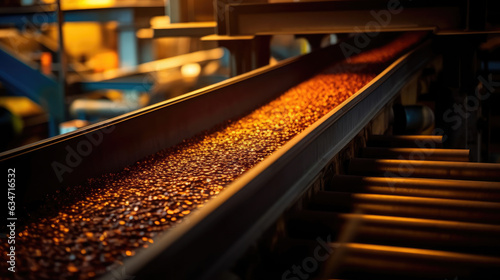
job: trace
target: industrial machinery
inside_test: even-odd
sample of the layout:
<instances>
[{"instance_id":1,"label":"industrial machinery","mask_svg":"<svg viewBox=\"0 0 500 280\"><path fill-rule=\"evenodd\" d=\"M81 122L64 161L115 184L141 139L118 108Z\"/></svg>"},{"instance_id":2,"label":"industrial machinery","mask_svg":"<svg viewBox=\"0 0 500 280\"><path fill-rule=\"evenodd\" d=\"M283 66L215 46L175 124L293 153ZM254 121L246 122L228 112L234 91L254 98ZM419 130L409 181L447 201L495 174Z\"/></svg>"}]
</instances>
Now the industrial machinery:
<instances>
[{"instance_id":1,"label":"industrial machinery","mask_svg":"<svg viewBox=\"0 0 500 280\"><path fill-rule=\"evenodd\" d=\"M168 22L164 0L135 1L63 0L59 1L21 1L6 3L0 12L0 56L5 66L0 69L1 89L12 95L27 97L47 113L48 125L47 134L54 136L79 127L74 119L83 120L87 123L94 123L106 118L117 116L204 86L225 79L217 70L203 71L208 63L220 61L224 53L213 44L191 47L187 38L171 41L152 38L152 27ZM188 63L195 67L185 75L181 68ZM9 148L17 147L11 144Z\"/></svg>"},{"instance_id":2,"label":"industrial machinery","mask_svg":"<svg viewBox=\"0 0 500 280\"><path fill-rule=\"evenodd\" d=\"M10 258L0 264L2 277L17 279L91 278L110 279L496 279L500 276L500 165L489 160L497 84L493 75L495 64L487 61L479 50L488 37L496 34L493 3L486 1L352 1L234 1L218 0L213 2L213 18L194 7L206 7L206 1L170 1L170 11L179 16L171 25L153 30L153 36L177 36L181 31L203 40L220 42L231 54L232 78L153 105L70 132L0 154L0 168L9 174L6 220L11 224L3 230L1 249ZM312 52L268 66L270 39L272 35L286 33L307 38ZM323 45L324 37L336 33L337 43Z\"/></svg>"}]
</instances>

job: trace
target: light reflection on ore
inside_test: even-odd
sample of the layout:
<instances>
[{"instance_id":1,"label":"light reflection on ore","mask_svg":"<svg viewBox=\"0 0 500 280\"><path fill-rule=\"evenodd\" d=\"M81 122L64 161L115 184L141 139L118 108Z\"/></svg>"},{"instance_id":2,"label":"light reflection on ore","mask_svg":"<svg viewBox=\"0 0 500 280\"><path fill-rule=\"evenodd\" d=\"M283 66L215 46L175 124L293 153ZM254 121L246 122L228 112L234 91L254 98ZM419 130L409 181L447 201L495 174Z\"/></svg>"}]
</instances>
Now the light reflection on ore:
<instances>
[{"instance_id":1,"label":"light reflection on ore","mask_svg":"<svg viewBox=\"0 0 500 280\"><path fill-rule=\"evenodd\" d=\"M89 180L83 199L62 207L56 216L39 219L25 227L16 239L17 277L21 279L50 279L74 277L81 278L93 278L120 265L123 259L134 255L136 250L150 246L158 234L173 226L222 191L224 187L281 147L288 141L355 93L371 80L393 60L397 54L420 40L420 36L404 36L386 46L363 53L346 61L333 65L314 77L292 88L274 100L240 119L228 121L213 129L145 159L116 174L111 174ZM64 203L65 196L77 196L83 187L74 187L59 198ZM7 249L6 243L1 243L2 252ZM1 262L0 267L5 270L6 262Z\"/></svg>"}]
</instances>

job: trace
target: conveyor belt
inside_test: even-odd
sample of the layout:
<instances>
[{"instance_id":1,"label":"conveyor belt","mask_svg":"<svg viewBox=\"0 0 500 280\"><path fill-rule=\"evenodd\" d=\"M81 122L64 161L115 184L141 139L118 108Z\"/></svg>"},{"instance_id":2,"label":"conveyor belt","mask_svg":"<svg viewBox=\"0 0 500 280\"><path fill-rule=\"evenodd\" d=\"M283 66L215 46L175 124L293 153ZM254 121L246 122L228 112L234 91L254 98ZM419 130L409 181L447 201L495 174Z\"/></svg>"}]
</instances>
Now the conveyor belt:
<instances>
[{"instance_id":1,"label":"conveyor belt","mask_svg":"<svg viewBox=\"0 0 500 280\"><path fill-rule=\"evenodd\" d=\"M85 174L116 170L118 166L160 146L171 147L116 174L90 180L84 187L65 188L59 196L67 206L56 212L36 220L23 229L19 238L18 259L23 265L18 277L46 278L79 276L91 278L111 270L104 278L111 279L127 267L127 273L145 278L160 277L168 263L170 279L188 279L212 276L238 255L298 197L325 164L323 160L336 153L366 126L373 116L389 103L405 83L429 58L429 41L398 58L396 54L406 49L422 37L418 35L390 45L371 58L364 53L348 62L331 67L316 78L311 79L243 118L240 114L269 99L268 93L287 86L289 82L265 84L266 91L254 92L244 87L261 88L261 83L253 83L258 75L253 73L206 90L203 94L199 92L79 131L1 155L0 165L19 168L20 172L21 200L31 202L59 186L81 181ZM72 169L59 181L52 167L54 162L67 165L70 148L79 149L84 141L95 140L96 135L100 140L77 166L70 163ZM256 80L272 82L273 78L288 73L266 69ZM221 118L224 124L179 144L179 138L190 136L204 128L220 123ZM303 93L309 89L314 103L303 102ZM324 58L312 53L308 58L318 64ZM300 60L289 62L295 70L304 66ZM340 50L335 49L332 61L339 61ZM52 183L40 189L38 180ZM353 84L352 75L359 75L359 81ZM175 113L186 117L178 122ZM323 145L328 141L335 141L336 145ZM188 214L187 222L177 222ZM335 94L318 94L320 90ZM194 247L199 253L192 255ZM321 55L331 55L329 50ZM194 262L198 269L192 270ZM89 185L96 188L85 189Z\"/></svg>"},{"instance_id":2,"label":"conveyor belt","mask_svg":"<svg viewBox=\"0 0 500 280\"><path fill-rule=\"evenodd\" d=\"M500 271L500 164L491 164L463 162L468 150L456 150L405 148L398 147L417 146L414 141L424 141L440 146L441 138L437 136L374 136L368 142L369 147L362 149L360 155L368 156L372 159L355 158L350 160L346 175L336 175L326 189L315 194L306 209L293 213L286 219L286 237L279 240L274 248L271 267L275 265L276 276L284 275L286 280L295 277L324 279L338 277L345 279L498 279ZM389 160L385 158L407 157L409 153L430 155L421 161ZM428 170L449 170L444 173L435 173ZM393 148L381 148L376 146L387 146L388 142ZM424 166L428 168L424 173L418 170ZM453 158L458 161L447 161ZM386 175L388 170L392 176Z\"/></svg>"}]
</instances>

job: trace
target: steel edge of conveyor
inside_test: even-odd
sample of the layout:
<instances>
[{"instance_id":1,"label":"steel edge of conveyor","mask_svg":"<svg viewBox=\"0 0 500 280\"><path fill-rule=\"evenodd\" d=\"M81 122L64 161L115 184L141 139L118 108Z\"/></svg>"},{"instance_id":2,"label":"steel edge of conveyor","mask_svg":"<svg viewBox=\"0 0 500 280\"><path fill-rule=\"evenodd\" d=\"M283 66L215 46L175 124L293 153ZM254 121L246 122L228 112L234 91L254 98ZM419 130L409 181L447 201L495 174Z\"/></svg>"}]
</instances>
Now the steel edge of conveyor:
<instances>
[{"instance_id":1,"label":"steel edge of conveyor","mask_svg":"<svg viewBox=\"0 0 500 280\"><path fill-rule=\"evenodd\" d=\"M390 31L406 31L429 30L433 31L463 29L459 15L464 12L460 2L449 0L438 1L428 0L417 1L403 0L394 2L370 0L340 1L317 1L270 3L239 3L229 4L226 8L226 29L229 35L237 36L252 35L293 34L349 33L355 32L375 19L372 14L382 10L388 12L395 8L402 9L390 15L390 21L378 25L379 30ZM327 18L336 18L336 21L316 21L324 16L320 13L328 13ZM405 21L408 16L413 18L411 24ZM293 21L286 20L293 17ZM344 18L339 21L337 17ZM430 24L429 19L435 24Z\"/></svg>"},{"instance_id":2,"label":"steel edge of conveyor","mask_svg":"<svg viewBox=\"0 0 500 280\"><path fill-rule=\"evenodd\" d=\"M385 105L394 98L410 76L428 61L430 45L429 40L401 57L355 94L317 122L295 137L272 155L254 167L228 186L215 198L211 200L202 208L193 213L180 224L155 240L155 244L147 249L139 251L136 256L125 261L124 265L129 275L136 275L141 279L150 277L163 278L168 273L168 279L208 279L215 276L218 271L229 267L264 230L268 227L295 201L305 192L308 186L333 156L355 137ZM339 133L342 127L341 123L350 125L345 133ZM358 119L348 119L356 114L356 110L363 112ZM109 273L100 279L114 279L114 273Z\"/></svg>"}]
</instances>

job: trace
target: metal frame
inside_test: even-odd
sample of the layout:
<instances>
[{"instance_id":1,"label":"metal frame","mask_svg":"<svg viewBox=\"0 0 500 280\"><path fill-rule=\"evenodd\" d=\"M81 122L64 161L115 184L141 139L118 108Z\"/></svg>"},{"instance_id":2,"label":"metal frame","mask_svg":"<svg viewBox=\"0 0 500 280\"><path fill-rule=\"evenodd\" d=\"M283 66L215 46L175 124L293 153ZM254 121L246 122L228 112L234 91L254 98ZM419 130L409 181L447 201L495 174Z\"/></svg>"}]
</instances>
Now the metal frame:
<instances>
[{"instance_id":1,"label":"metal frame","mask_svg":"<svg viewBox=\"0 0 500 280\"><path fill-rule=\"evenodd\" d=\"M79 92L88 92L100 90L114 89L115 90L136 90L145 92L149 92L154 86L153 82L149 81L145 81L146 77L147 76L143 75L136 78L127 78L122 80L118 80L92 81L88 81L80 82L75 85Z\"/></svg>"},{"instance_id":2,"label":"metal frame","mask_svg":"<svg viewBox=\"0 0 500 280\"><path fill-rule=\"evenodd\" d=\"M178 23L173 23L166 27L156 28L153 29L153 38L172 37L201 37L209 35L214 34L217 24L214 20L209 22L200 22Z\"/></svg>"},{"instance_id":3,"label":"metal frame","mask_svg":"<svg viewBox=\"0 0 500 280\"><path fill-rule=\"evenodd\" d=\"M117 21L119 25L119 42L118 49L121 67L132 67L140 64L140 52L138 39L135 31L141 26L149 25L148 19L154 15L164 15L164 9L158 9L160 6L124 6L83 9L77 7L67 8L62 11L58 8L60 4L59 0L57 5L38 5L30 7L4 8L0 12L0 25L14 26L20 30L54 23L58 24L59 37L58 42L59 47L58 54L61 67L58 78L60 82L55 84L53 79L44 75L34 68L28 65L6 50L0 49L0 57L5 58L1 61L10 68L0 68L0 77L15 92L26 95L36 102L47 108L50 113L49 135L54 136L59 134L59 124L65 120L66 64L62 28L63 22L74 22L93 21L102 22ZM94 83L85 84L83 88L86 90L108 88L114 88L127 89L136 88L137 84L133 82L129 84L123 83L109 82L101 85ZM145 84L140 88L149 89L150 85Z\"/></svg>"},{"instance_id":4,"label":"metal frame","mask_svg":"<svg viewBox=\"0 0 500 280\"><path fill-rule=\"evenodd\" d=\"M126 260L125 266L129 275L158 278L166 272L168 267L169 279L194 279L207 277L230 265L247 247L266 228L299 196L328 160L369 122L371 117L395 96L407 78L429 59L429 43L406 55L393 64L359 92L230 185L218 196L193 213L177 226L168 230L155 240L154 246L138 251L136 256ZM165 102L87 127L83 129L0 154L0 168L16 168L16 185L23 187L16 192L19 209L25 209L45 196L61 187L80 184L87 179L105 173L118 171L142 158L179 142L228 119L237 117L248 112L279 95L289 88L314 75L314 71L345 58L342 49L337 45L271 66L268 66ZM92 146L92 152L82 158L79 164L60 183L51 166L52 162L66 163L70 149L76 150L88 137L100 133L102 137L100 143ZM122 268L107 275L102 279L114 279L116 272L120 273Z\"/></svg>"},{"instance_id":5,"label":"metal frame","mask_svg":"<svg viewBox=\"0 0 500 280\"><path fill-rule=\"evenodd\" d=\"M279 150L246 173L230 185L219 195L177 227L156 240L154 248L139 252L136 259L130 259L124 264L129 274L147 278L157 278L162 272L169 271L169 279L208 279L217 275L221 270L229 268L233 263L283 212L306 191L308 186L334 155L355 137L388 102L394 98L410 76L429 60L430 42L426 44L400 58L357 93L289 142ZM102 279L113 279L111 274ZM197 264L196 269L192 267L193 262Z\"/></svg>"},{"instance_id":6,"label":"metal frame","mask_svg":"<svg viewBox=\"0 0 500 280\"><path fill-rule=\"evenodd\" d=\"M270 36L231 36L209 35L201 38L202 41L213 41L217 42L219 46L224 47L229 50L230 56L230 76L232 77L243 74L250 71L269 64L270 50Z\"/></svg>"},{"instance_id":7,"label":"metal frame","mask_svg":"<svg viewBox=\"0 0 500 280\"><path fill-rule=\"evenodd\" d=\"M402 0L398 2L403 11L392 13L388 3L396 1L377 1L363 0L351 1L340 0L340 1L297 2L283 3L251 4L232 4L226 5L225 22L227 35L258 35L281 34L353 33L366 32L365 26L373 22L369 27L376 31L388 31L458 29L464 28L465 24L462 21L464 13L459 1L443 0L424 0L420 1ZM372 13L384 12L390 15L387 22L378 22Z\"/></svg>"},{"instance_id":8,"label":"metal frame","mask_svg":"<svg viewBox=\"0 0 500 280\"><path fill-rule=\"evenodd\" d=\"M0 60L5 67L0 67L0 79L6 87L16 94L26 96L46 109L50 114L50 124L49 131L52 136L57 135L59 123L65 120L64 90L63 85L56 80L56 77L47 76L42 73L34 66L24 61L4 48L0 44Z\"/></svg>"},{"instance_id":9,"label":"metal frame","mask_svg":"<svg viewBox=\"0 0 500 280\"><path fill-rule=\"evenodd\" d=\"M52 23L57 22L57 18L56 11L57 7L56 4L51 4L47 5L39 5L28 7L18 7L6 8L2 7L0 11L0 25L4 25L13 26L17 27L18 29L22 29L27 26L37 26L43 23Z\"/></svg>"}]
</instances>

